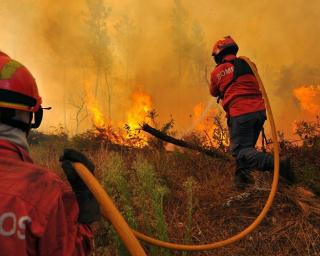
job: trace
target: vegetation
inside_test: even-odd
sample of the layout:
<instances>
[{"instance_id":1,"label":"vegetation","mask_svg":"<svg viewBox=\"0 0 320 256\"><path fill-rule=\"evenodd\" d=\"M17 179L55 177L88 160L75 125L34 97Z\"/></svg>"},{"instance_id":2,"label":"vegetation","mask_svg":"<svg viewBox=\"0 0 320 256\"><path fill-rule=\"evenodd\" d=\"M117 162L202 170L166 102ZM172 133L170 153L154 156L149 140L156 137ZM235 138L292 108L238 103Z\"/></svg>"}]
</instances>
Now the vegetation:
<instances>
[{"instance_id":1,"label":"vegetation","mask_svg":"<svg viewBox=\"0 0 320 256\"><path fill-rule=\"evenodd\" d=\"M96 175L111 196L129 224L138 230L165 241L200 244L224 239L241 231L251 223L261 210L268 196L272 175L265 173L254 173L257 181L255 185L246 189L245 197L233 184L234 163L223 159L209 157L193 151L176 149L172 151L165 151L166 143L156 143L152 138L150 145L140 148L113 143L106 132L92 131L70 138L60 129L55 134L32 133L30 138L32 155L35 161L57 171L59 175L63 176L57 160L64 147L72 147L80 149L93 159L97 167ZM320 152L320 144L318 128L305 130L304 127L316 126L317 122L302 122L296 125L300 137L309 139L298 144L288 141L281 135L282 153L292 156L294 167L298 175L299 183L291 188L281 181L275 201L265 220L254 232L238 243L214 251L194 253L174 252L144 244L149 255L320 255L320 199L319 181L320 162L318 157ZM95 233L97 255L129 255L107 220L97 224ZM197 141L204 144L206 138L200 136ZM217 144L221 151L225 151L225 147ZM212 138L219 133L215 130Z\"/></svg>"}]
</instances>

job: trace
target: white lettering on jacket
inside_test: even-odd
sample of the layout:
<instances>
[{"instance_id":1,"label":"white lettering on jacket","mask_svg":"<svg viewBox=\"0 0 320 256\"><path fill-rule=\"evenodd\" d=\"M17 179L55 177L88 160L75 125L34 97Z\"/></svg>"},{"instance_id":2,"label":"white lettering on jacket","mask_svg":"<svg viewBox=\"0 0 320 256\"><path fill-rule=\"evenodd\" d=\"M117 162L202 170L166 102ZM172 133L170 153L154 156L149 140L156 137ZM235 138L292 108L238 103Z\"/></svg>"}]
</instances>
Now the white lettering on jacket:
<instances>
[{"instance_id":1,"label":"white lettering on jacket","mask_svg":"<svg viewBox=\"0 0 320 256\"><path fill-rule=\"evenodd\" d=\"M217 74L218 83L219 83L222 77L226 76L226 75L234 72L234 66L231 66L221 71Z\"/></svg>"},{"instance_id":2,"label":"white lettering on jacket","mask_svg":"<svg viewBox=\"0 0 320 256\"><path fill-rule=\"evenodd\" d=\"M24 240L25 238L25 234L26 224L31 223L31 218L28 216L22 216L18 218L17 217L15 213L11 212L6 212L0 215L0 235L7 237L12 236L16 234L19 239ZM5 228L5 223L10 223L10 226L7 225Z\"/></svg>"}]
</instances>

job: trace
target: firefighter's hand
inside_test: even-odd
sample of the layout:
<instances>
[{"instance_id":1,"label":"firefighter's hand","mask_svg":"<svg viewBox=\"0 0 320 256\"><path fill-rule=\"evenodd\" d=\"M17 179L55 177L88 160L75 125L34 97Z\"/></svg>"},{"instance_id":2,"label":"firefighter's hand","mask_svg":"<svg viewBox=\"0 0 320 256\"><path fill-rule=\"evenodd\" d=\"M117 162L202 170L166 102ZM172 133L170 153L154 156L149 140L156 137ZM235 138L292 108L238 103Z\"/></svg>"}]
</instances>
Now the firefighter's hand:
<instances>
[{"instance_id":1,"label":"firefighter's hand","mask_svg":"<svg viewBox=\"0 0 320 256\"><path fill-rule=\"evenodd\" d=\"M96 200L90 191L82 180L79 176L74 168L72 163L77 162L84 164L93 174L95 168L93 163L84 155L76 150L70 149L65 149L62 156L58 159L62 162L62 167L73 190L77 198L78 203L79 207L79 215L78 220L80 223L89 224L95 221L99 220L100 216L99 206Z\"/></svg>"},{"instance_id":2,"label":"firefighter's hand","mask_svg":"<svg viewBox=\"0 0 320 256\"><path fill-rule=\"evenodd\" d=\"M60 157L59 161L62 162L62 167L66 175L68 180L74 191L79 191L87 189L86 185L85 184L79 176L74 168L72 163L77 162L81 163L85 166L93 173L95 168L94 164L84 155L80 152L72 149L65 149L62 156Z\"/></svg>"}]
</instances>

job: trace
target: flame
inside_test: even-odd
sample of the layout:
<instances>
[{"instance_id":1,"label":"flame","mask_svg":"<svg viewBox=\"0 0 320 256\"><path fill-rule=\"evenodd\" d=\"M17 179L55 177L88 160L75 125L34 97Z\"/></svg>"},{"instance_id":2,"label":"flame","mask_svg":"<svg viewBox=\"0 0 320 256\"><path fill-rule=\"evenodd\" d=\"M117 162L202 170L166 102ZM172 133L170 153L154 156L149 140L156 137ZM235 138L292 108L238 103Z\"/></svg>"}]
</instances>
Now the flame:
<instances>
[{"instance_id":1,"label":"flame","mask_svg":"<svg viewBox=\"0 0 320 256\"><path fill-rule=\"evenodd\" d=\"M134 92L131 97L132 104L131 108L127 111L127 124L130 128L131 129L137 129L140 127L140 123L145 122L146 122L148 113L152 110L152 100L151 96L145 93L140 91L141 92Z\"/></svg>"},{"instance_id":2,"label":"flame","mask_svg":"<svg viewBox=\"0 0 320 256\"><path fill-rule=\"evenodd\" d=\"M134 146L139 147L145 147L148 143L148 136L144 133L140 132L139 128L141 123L147 122L148 113L152 110L152 100L151 96L141 91L137 91L139 92L134 92L131 96L131 106L127 112L127 121L126 123L129 129L126 138L129 139L133 138Z\"/></svg>"},{"instance_id":3,"label":"flame","mask_svg":"<svg viewBox=\"0 0 320 256\"><path fill-rule=\"evenodd\" d=\"M205 131L210 134L211 133L212 133L215 127L214 127L212 118L216 113L214 112L216 112L214 108L212 108L208 111L205 114L204 111L205 111L203 103L198 103L193 109L193 115L192 117L195 130L200 131Z\"/></svg>"},{"instance_id":4,"label":"flame","mask_svg":"<svg viewBox=\"0 0 320 256\"><path fill-rule=\"evenodd\" d=\"M86 97L85 99L87 108L91 114L93 123L96 128L101 128L101 129L106 127L106 119L101 109L101 107L97 100L93 95L89 85L88 83L85 83L85 93Z\"/></svg>"},{"instance_id":5,"label":"flame","mask_svg":"<svg viewBox=\"0 0 320 256\"><path fill-rule=\"evenodd\" d=\"M99 103L92 93L92 88L90 88L89 83L84 84L86 98L85 99L86 106L90 113L92 117L92 121L94 125L100 132L104 132L108 139L116 143L120 143L124 145L129 145L131 146L142 147L148 144L147 136L145 134L141 133L139 129L142 122L146 122L148 113L152 110L152 101L151 96L141 91L135 92L131 95L131 101L130 106L126 114L126 121L122 120L113 124L117 125L116 129L112 129L116 127L111 127L111 121L108 121L103 112ZM127 129L127 134L122 128L125 123L129 129Z\"/></svg>"},{"instance_id":6,"label":"flame","mask_svg":"<svg viewBox=\"0 0 320 256\"><path fill-rule=\"evenodd\" d=\"M220 116L216 109L210 103L205 109L203 104L199 102L193 109L193 125L194 129L198 132L205 133L206 140L202 143L207 146L212 146L216 147L217 146L221 147L221 146L225 147L229 145L228 135L223 125L220 126L217 122Z\"/></svg>"},{"instance_id":7,"label":"flame","mask_svg":"<svg viewBox=\"0 0 320 256\"><path fill-rule=\"evenodd\" d=\"M300 104L302 109L305 110L311 114L315 115L319 114L320 110L320 85L307 85L294 89L294 95L298 100Z\"/></svg>"}]
</instances>

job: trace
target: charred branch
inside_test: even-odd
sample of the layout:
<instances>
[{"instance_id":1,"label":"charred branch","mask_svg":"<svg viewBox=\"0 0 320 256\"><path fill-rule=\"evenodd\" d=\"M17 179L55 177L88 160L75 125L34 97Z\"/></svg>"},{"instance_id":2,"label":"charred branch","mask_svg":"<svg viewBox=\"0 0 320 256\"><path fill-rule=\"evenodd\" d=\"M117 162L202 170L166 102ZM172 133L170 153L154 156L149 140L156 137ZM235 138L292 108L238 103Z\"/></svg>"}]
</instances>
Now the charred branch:
<instances>
[{"instance_id":1,"label":"charred branch","mask_svg":"<svg viewBox=\"0 0 320 256\"><path fill-rule=\"evenodd\" d=\"M148 133L161 140L175 145L178 146L186 148L200 152L212 157L223 158L227 158L227 156L223 153L216 150L209 149L190 143L183 140L177 139L162 132L152 127L146 123L145 122L142 126L142 130Z\"/></svg>"}]
</instances>

